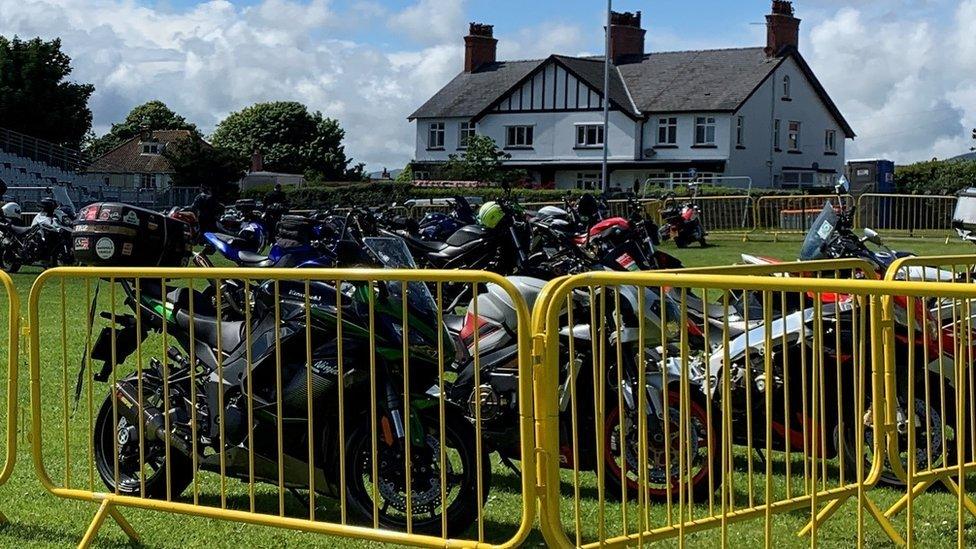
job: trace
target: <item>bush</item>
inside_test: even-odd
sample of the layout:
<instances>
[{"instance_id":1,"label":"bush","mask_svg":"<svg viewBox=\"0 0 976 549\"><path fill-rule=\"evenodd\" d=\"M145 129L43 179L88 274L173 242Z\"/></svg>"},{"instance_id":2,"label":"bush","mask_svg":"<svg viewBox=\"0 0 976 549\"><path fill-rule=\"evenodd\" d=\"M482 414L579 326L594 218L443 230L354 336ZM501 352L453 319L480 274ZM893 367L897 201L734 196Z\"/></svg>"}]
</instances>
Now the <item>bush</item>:
<instances>
[{"instance_id":1,"label":"bush","mask_svg":"<svg viewBox=\"0 0 976 549\"><path fill-rule=\"evenodd\" d=\"M450 198L459 195L468 197L477 196L487 201L502 198L506 194L502 188L496 187L468 188L437 188L417 187L410 183L393 182L350 184L317 184L299 188L285 188L289 203L299 209L315 209L339 204L350 207L365 207L401 203L410 199ZM524 203L549 202L560 202L566 195L577 195L584 191L516 188L512 190L512 195ZM732 196L746 194L742 189L714 187L704 187L701 194L705 196ZM244 192L242 197L260 199L270 191L270 187L257 187ZM648 193L647 198L660 198L666 193L662 188ZM762 195L782 195L797 194L796 192L769 190ZM685 193L677 192L679 196Z\"/></svg>"},{"instance_id":2,"label":"bush","mask_svg":"<svg viewBox=\"0 0 976 549\"><path fill-rule=\"evenodd\" d=\"M927 161L905 166L896 167L895 179L896 187L899 193L946 195L952 195L959 191L971 186L976 186L976 161Z\"/></svg>"}]
</instances>

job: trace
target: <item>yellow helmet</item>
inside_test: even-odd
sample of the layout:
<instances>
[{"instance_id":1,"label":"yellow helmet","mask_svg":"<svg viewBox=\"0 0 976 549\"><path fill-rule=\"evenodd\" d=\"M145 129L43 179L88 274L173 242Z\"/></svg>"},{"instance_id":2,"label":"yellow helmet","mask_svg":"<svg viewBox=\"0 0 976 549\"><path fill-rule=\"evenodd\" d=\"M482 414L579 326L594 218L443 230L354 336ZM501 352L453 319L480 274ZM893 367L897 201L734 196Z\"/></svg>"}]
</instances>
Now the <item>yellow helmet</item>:
<instances>
[{"instance_id":1,"label":"yellow helmet","mask_svg":"<svg viewBox=\"0 0 976 549\"><path fill-rule=\"evenodd\" d=\"M505 212L501 205L494 201L489 201L482 205L478 213L477 220L479 224L488 229L493 229L497 227L505 217Z\"/></svg>"}]
</instances>

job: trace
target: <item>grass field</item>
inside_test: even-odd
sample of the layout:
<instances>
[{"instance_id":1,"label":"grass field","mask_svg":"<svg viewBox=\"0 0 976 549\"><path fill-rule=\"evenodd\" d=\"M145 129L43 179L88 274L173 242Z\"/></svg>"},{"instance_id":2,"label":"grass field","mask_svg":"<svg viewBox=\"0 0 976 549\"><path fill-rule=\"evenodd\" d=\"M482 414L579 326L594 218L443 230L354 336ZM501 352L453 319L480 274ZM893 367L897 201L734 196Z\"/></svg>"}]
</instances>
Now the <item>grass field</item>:
<instances>
[{"instance_id":1,"label":"grass field","mask_svg":"<svg viewBox=\"0 0 976 549\"><path fill-rule=\"evenodd\" d=\"M86 286L72 281L61 288L56 282L41 295L41 350L45 464L54 482L62 483L68 475L72 487L104 489L96 475L92 483L87 458L90 431L85 403L64 422L62 412L66 397L70 400L79 361L78 352L62 356L60 344L62 321L70 349L82 349L85 341ZM46 493L36 479L29 449L27 404L28 396L26 348L21 355L21 420L18 430L18 465L11 480L0 488L0 509L11 522L0 527L0 547L70 547L78 543L96 510L96 504L61 500ZM145 547L160 548L213 547L367 547L375 544L225 522L123 509L123 514L133 523ZM916 544L927 547L956 546L956 499L948 493L934 490L917 501L914 511ZM486 511L486 536L489 541L501 542L516 531L521 513L520 479L506 468L496 464L490 502ZM665 248L691 267L737 263L742 252L792 259L796 256L799 242L717 240L707 250ZM850 502L818 532L820 547L849 547L855 544L857 528L855 506ZM802 547L810 542L795 535L809 515L809 508L776 516L773 521L774 544L778 547ZM588 477L581 482L580 512L586 539L592 539L598 523L595 480ZM976 253L970 244L924 241L895 241L891 246L925 255ZM763 544L763 521L733 525L728 532L733 547ZM108 519L98 537L98 547L128 546L127 537ZM231 479L226 486L229 507L247 508L247 485ZM201 500L218 504L219 484L215 475L202 474L199 487ZM562 508L563 522L573 529L572 471L563 471L563 491L568 498ZM272 487L259 487L257 497L259 508L268 511L277 510L277 491ZM689 546L714 547L721 541L718 530L688 536ZM25 317L27 294L37 272L33 271L12 276L22 298ZM866 517L866 547L888 546L879 529ZM618 503L607 502L607 528L620 528L624 509ZM336 516L337 502L320 497L318 520L330 520ZM743 475L732 479L738 506L748 501L750 494ZM895 490L879 489L869 495L883 507L900 497ZM287 512L296 516L308 511L302 502L288 494ZM786 491L784 478L774 472L773 485L776 495ZM976 527L967 515L968 545L976 544ZM656 505L650 512L656 523L665 520L665 507ZM535 529L526 543L535 547L545 544ZM628 505L630 532L636 526L636 506ZM96 408L104 395L105 385L94 387ZM6 325L6 301L0 301L0 320ZM60 302L62 290L69 304L62 313ZM904 535L905 514L895 522ZM762 474L755 479L761 502ZM101 302L112 298L103 284ZM63 449L67 438L70 455L65 456ZM146 357L160 348L147 347ZM737 462L748 458L737 454Z\"/></svg>"}]
</instances>

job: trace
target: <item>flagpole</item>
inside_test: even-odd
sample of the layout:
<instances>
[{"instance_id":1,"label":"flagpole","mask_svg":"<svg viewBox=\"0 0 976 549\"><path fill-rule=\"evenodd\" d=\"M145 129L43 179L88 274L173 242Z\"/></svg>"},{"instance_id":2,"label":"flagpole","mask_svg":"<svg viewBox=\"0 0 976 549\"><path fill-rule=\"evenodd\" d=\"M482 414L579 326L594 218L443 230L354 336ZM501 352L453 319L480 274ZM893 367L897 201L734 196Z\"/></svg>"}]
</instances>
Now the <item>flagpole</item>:
<instances>
[{"instance_id":1,"label":"flagpole","mask_svg":"<svg viewBox=\"0 0 976 549\"><path fill-rule=\"evenodd\" d=\"M603 107L603 148L602 171L602 189L604 194L608 193L610 188L608 175L609 137L609 112L610 80L610 61L611 39L612 0L607 0L607 10L605 36L605 53Z\"/></svg>"}]
</instances>

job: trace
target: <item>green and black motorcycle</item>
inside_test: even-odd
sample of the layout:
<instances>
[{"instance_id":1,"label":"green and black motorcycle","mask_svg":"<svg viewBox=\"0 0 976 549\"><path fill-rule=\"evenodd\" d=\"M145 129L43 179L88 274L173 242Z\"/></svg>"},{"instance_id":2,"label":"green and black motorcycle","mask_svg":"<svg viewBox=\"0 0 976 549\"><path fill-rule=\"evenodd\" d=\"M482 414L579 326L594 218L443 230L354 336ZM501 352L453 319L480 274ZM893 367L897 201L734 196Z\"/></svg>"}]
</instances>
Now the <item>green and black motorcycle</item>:
<instances>
[{"instance_id":1,"label":"green and black motorcycle","mask_svg":"<svg viewBox=\"0 0 976 549\"><path fill-rule=\"evenodd\" d=\"M115 315L117 327L104 329L90 356L106 364L98 378L107 382L112 368L124 362L151 331L165 331L180 347L170 347L166 364L154 358L139 376L134 373L118 381L100 409L93 432L96 467L107 487L124 495L177 499L202 469L224 475L284 487L295 492L307 490L338 499L344 489L349 514L370 525L375 513L382 528L406 530L409 516L413 532L441 535L442 515L447 514L448 536L456 536L470 528L488 497L491 476L487 451L478 456L475 427L458 407L446 401L445 424L441 426L438 393L438 340L453 346L452 337L439 337L435 302L424 283L381 282L334 285L311 281L306 309L306 281L267 282L253 288L251 321L218 321L211 298L185 288L170 290L142 279L138 287L131 281L122 282L128 306L141 317ZM374 238L365 240L366 249L387 268L412 267L411 254L400 239ZM344 440L340 440L339 385L343 384ZM306 333L310 333L311 363L307 360ZM403 334L407 332L409 355L405 361ZM409 364L409 386L405 388L404 362ZM341 347L336 335L341 318ZM195 364L187 358L192 347Z\"/></svg>"}]
</instances>

